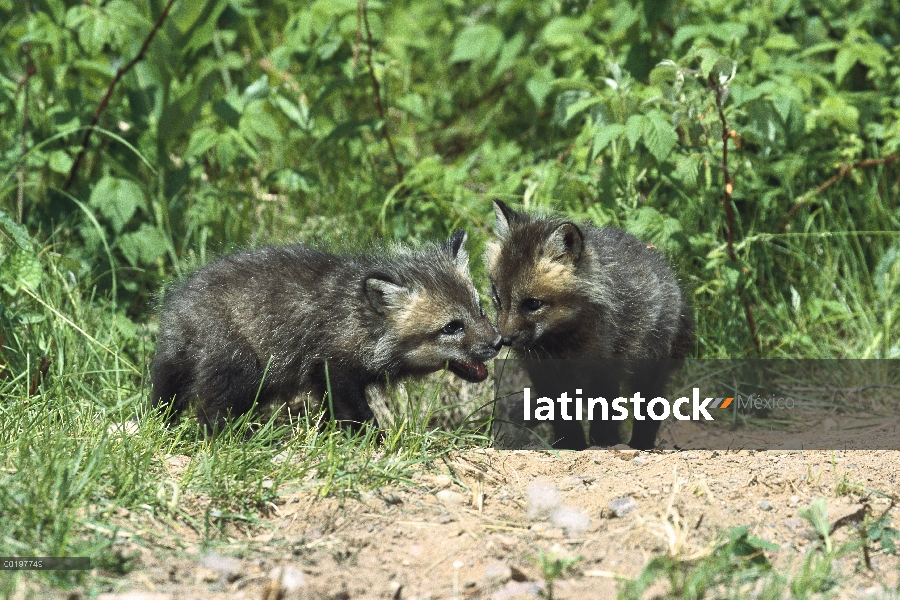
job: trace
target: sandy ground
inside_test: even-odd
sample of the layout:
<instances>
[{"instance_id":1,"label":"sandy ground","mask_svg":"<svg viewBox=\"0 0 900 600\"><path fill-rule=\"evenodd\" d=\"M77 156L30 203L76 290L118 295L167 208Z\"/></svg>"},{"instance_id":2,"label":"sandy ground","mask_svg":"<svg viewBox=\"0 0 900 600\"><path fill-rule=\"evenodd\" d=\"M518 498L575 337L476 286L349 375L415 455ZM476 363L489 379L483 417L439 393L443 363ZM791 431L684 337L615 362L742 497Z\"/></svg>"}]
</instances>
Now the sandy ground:
<instances>
[{"instance_id":1,"label":"sandy ground","mask_svg":"<svg viewBox=\"0 0 900 600\"><path fill-rule=\"evenodd\" d=\"M810 524L798 514L816 498L825 497L837 545L850 538L864 513L878 518L888 510L896 527L898 511L886 496L900 497L896 451L636 451L624 447L571 452L477 450L448 456L432 470L418 473L413 481L354 498L322 498L310 492L283 493L260 524L227 524L225 540L215 544L215 553L203 551L201 534L185 522L123 512L115 517L133 535L121 542L121 552L135 554L134 570L124 576L111 576L101 600L238 599L485 598L502 599L547 597L539 555L581 559L554 584L555 599L614 597L621 578L634 578L651 558L664 553L695 559L709 553L718 538L732 527L747 525L751 534L780 546L767 554L779 573L793 572L816 537ZM898 588L898 559L873 543L869 569L858 549L834 561L841 583L833 591L838 598L885 597L877 590ZM173 476L179 473L190 458L173 456L166 462ZM649 590L647 597L663 595L667 588L662 581ZM71 599L87 596L76 592L59 596Z\"/></svg>"}]
</instances>

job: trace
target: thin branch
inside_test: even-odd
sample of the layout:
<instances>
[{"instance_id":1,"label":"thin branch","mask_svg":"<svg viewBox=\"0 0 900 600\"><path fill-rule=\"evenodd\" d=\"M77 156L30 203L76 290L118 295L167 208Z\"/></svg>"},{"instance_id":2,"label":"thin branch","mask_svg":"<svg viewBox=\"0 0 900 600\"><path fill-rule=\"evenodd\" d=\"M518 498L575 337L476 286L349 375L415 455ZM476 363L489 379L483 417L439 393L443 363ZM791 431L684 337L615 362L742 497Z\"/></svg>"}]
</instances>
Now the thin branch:
<instances>
[{"instance_id":1,"label":"thin branch","mask_svg":"<svg viewBox=\"0 0 900 600\"><path fill-rule=\"evenodd\" d=\"M20 159L17 171L18 186L17 197L17 220L20 225L23 221L24 215L25 165L25 155L27 151L27 136L29 120L30 86L30 79L36 71L31 52L32 48L30 40L23 45L26 61L24 78L19 85L19 89L23 90L23 113L20 148ZM26 19L31 20L32 8L31 0L25 0Z\"/></svg>"},{"instance_id":2,"label":"thin branch","mask_svg":"<svg viewBox=\"0 0 900 600\"><path fill-rule=\"evenodd\" d=\"M711 74L708 81L715 94L716 105L722 128L722 165L724 180L723 205L726 217L726 239L728 256L734 263L738 262L733 246L735 226L735 215L732 203L732 197L734 182L728 167L728 141L737 134L730 130L723 109L723 103L727 89L716 80L715 76ZM740 284L737 290L743 304L745 315L753 342L758 354L762 354L761 345L758 335L757 327L749 299L745 295L745 284Z\"/></svg>"},{"instance_id":3,"label":"thin branch","mask_svg":"<svg viewBox=\"0 0 900 600\"><path fill-rule=\"evenodd\" d=\"M365 0L358 0L357 5L357 23L356 40L353 48L352 65L352 71L355 73L357 65L362 37L362 11Z\"/></svg>"},{"instance_id":4,"label":"thin branch","mask_svg":"<svg viewBox=\"0 0 900 600\"><path fill-rule=\"evenodd\" d=\"M139 62L143 59L149 46L168 15L175 0L169 0L144 42L137 55L128 63L118 69L106 92L96 110L90 124L86 130L79 152L74 161L67 179L62 189L67 191L73 182L80 164L86 152L92 133L102 114L107 107L115 87L124 76Z\"/></svg>"},{"instance_id":5,"label":"thin branch","mask_svg":"<svg viewBox=\"0 0 900 600\"><path fill-rule=\"evenodd\" d=\"M814 197L820 194L855 170L872 166L891 164L900 160L900 155L895 154L884 158L863 160L851 165L843 164L839 167L838 173L831 177L822 184L813 190L805 194L798 199L783 218L778 228L779 233L784 231L792 217L801 209L811 203Z\"/></svg>"},{"instance_id":6,"label":"thin branch","mask_svg":"<svg viewBox=\"0 0 900 600\"><path fill-rule=\"evenodd\" d=\"M388 149L396 169L398 179L398 183L402 183L404 176L404 170L402 165L399 161L389 132L387 119L381 99L380 85L374 71L372 59L373 38L368 19L367 5L366 0L360 0L360 4L362 11L362 17L367 39L367 48L366 57L368 68L372 82L373 90L373 98L376 109L382 122L382 134L388 146Z\"/></svg>"}]
</instances>

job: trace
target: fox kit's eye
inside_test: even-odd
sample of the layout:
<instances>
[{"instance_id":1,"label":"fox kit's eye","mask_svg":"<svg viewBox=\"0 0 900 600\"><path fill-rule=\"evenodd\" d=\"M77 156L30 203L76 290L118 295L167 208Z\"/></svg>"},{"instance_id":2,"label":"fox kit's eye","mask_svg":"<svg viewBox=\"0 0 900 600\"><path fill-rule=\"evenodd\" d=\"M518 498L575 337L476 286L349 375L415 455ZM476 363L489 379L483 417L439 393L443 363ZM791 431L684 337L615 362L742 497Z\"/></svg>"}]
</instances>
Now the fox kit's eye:
<instances>
[{"instance_id":1,"label":"fox kit's eye","mask_svg":"<svg viewBox=\"0 0 900 600\"><path fill-rule=\"evenodd\" d=\"M458 320L454 320L444 326L440 331L443 334L449 335L453 335L462 332L464 329L464 324Z\"/></svg>"},{"instance_id":2,"label":"fox kit's eye","mask_svg":"<svg viewBox=\"0 0 900 600\"><path fill-rule=\"evenodd\" d=\"M528 298L523 301L521 305L522 309L529 312L533 312L541 308L543 304L542 300L532 298Z\"/></svg>"}]
</instances>

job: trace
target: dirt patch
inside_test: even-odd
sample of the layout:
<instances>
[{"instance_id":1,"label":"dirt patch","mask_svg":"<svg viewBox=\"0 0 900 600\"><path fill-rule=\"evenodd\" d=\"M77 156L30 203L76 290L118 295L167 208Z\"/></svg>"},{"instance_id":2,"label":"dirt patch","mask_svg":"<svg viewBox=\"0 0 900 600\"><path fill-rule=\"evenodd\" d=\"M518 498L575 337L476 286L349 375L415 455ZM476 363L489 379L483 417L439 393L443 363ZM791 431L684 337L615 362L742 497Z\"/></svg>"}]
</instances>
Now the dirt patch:
<instances>
[{"instance_id":1,"label":"dirt patch","mask_svg":"<svg viewBox=\"0 0 900 600\"><path fill-rule=\"evenodd\" d=\"M285 492L260 523L229 522L212 552L204 551L198 524L176 519L166 523L132 514L117 515L132 533L122 540L121 551L136 554L134 571L111 579L108 598L214 598L268 600L279 598L536 598L546 587L538 556L582 558L554 584L557 599L614 597L619 578L634 578L653 556L669 553L683 557L705 556L722 533L736 526L748 526L750 534L780 546L766 554L781 573L796 569L816 535L798 511L820 496L826 498L836 544L850 538L862 514L898 516L887 497L900 495L896 476L897 451L642 451L606 449L573 453L479 450L451 455L435 470L418 473L409 484L393 486L358 498L322 498L309 491ZM860 550L835 561L839 597L865 597L870 590L898 586L897 558L873 545L868 569Z\"/></svg>"}]
</instances>

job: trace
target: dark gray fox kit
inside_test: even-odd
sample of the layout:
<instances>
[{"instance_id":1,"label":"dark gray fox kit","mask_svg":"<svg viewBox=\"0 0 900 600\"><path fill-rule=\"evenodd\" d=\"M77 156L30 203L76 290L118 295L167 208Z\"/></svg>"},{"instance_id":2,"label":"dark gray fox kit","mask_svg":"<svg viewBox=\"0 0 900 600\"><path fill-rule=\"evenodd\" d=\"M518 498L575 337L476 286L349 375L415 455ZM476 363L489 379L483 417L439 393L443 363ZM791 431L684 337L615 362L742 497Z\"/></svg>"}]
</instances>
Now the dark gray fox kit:
<instances>
[{"instance_id":1,"label":"dark gray fox kit","mask_svg":"<svg viewBox=\"0 0 900 600\"><path fill-rule=\"evenodd\" d=\"M497 239L488 245L486 257L493 298L498 310L498 323L504 344L513 347L523 358L546 359L624 359L637 362L661 359L681 359L687 356L693 341L693 318L675 277L662 255L648 244L619 229L583 226L551 217L528 215L514 211L498 199L494 201ZM644 393L660 395L669 374L663 365L672 361L657 361L649 374L646 370L633 374L632 382ZM557 447L577 449L585 448L584 434L578 421L553 421ZM653 448L660 422L648 419L634 422L630 446L637 448ZM611 445L620 442L617 422L594 420L589 430L592 444ZM615 395L619 382L608 383Z\"/></svg>"},{"instance_id":2,"label":"dark gray fox kit","mask_svg":"<svg viewBox=\"0 0 900 600\"><path fill-rule=\"evenodd\" d=\"M158 351L152 365L152 401L157 408L173 403L173 414L183 411L194 399L199 402L199 420L204 428L217 429L226 416L246 413L254 402L289 401L307 393L321 400L330 385L334 418L357 424L374 418L364 394L366 386L434 372L446 367L465 380L480 382L488 376L484 362L494 357L500 348L500 336L485 315L469 273L464 231L456 231L446 244L411 253L384 253L347 257L295 245L239 252L204 267L173 292L161 312Z\"/></svg>"}]
</instances>

